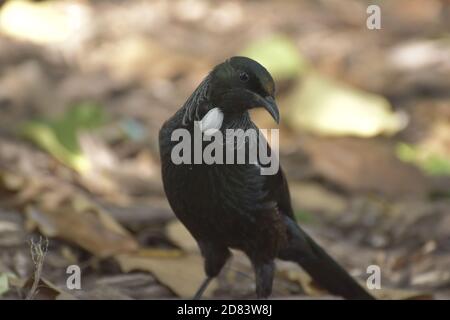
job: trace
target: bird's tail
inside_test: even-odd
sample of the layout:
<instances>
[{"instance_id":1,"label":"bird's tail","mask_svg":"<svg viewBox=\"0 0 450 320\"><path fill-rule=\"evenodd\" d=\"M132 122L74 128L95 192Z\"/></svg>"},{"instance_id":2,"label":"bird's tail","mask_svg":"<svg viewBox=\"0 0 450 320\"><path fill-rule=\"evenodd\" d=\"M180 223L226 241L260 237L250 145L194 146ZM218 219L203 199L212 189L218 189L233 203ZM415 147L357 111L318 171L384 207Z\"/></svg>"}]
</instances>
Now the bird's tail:
<instances>
[{"instance_id":1,"label":"bird's tail","mask_svg":"<svg viewBox=\"0 0 450 320\"><path fill-rule=\"evenodd\" d=\"M279 258L297 263L321 286L333 294L341 296L347 299L366 300L376 299L364 289L321 247L291 219L286 216L286 222L288 229L289 241L289 245L280 252Z\"/></svg>"}]
</instances>

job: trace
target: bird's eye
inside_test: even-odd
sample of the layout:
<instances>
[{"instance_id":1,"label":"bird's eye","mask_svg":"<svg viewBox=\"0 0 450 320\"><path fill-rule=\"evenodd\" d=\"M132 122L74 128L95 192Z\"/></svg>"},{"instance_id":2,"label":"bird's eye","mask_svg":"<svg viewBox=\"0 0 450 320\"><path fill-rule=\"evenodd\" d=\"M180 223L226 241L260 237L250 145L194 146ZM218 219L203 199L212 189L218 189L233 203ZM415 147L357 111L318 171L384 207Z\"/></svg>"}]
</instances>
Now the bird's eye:
<instances>
[{"instance_id":1,"label":"bird's eye","mask_svg":"<svg viewBox=\"0 0 450 320\"><path fill-rule=\"evenodd\" d=\"M240 72L239 77L242 82L246 82L250 79L249 78L248 74L244 72Z\"/></svg>"}]
</instances>

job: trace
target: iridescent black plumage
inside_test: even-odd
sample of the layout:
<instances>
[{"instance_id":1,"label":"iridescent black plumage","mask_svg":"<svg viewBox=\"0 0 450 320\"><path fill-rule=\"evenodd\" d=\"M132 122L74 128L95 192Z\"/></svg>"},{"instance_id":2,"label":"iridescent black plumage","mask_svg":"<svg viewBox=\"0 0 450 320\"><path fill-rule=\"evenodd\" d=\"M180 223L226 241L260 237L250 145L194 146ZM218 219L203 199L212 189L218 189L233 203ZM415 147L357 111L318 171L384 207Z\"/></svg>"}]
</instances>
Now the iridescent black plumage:
<instances>
[{"instance_id":1,"label":"iridescent black plumage","mask_svg":"<svg viewBox=\"0 0 450 320\"><path fill-rule=\"evenodd\" d=\"M230 254L229 248L241 249L251 260L255 270L256 280L256 292L258 297L268 297L271 293L274 269L274 258L279 258L297 262L320 284L331 292L351 299L368 299L373 298L363 289L296 224L291 205L287 181L281 169L274 175L261 175L259 164L187 164L175 165L171 159L171 150L177 142L171 141L171 135L174 129L184 128L190 131L193 137L194 121L199 121L212 108L220 108L224 115L221 131L231 128L248 129L258 129L251 120L247 110L254 107L264 106L278 122L279 115L273 100L274 92L274 85L270 74L258 63L248 58L234 57L219 65L208 75L178 112L162 126L159 137L163 181L166 194L173 211L197 241L205 260L205 271L209 279L218 275Z\"/></svg>"}]
</instances>

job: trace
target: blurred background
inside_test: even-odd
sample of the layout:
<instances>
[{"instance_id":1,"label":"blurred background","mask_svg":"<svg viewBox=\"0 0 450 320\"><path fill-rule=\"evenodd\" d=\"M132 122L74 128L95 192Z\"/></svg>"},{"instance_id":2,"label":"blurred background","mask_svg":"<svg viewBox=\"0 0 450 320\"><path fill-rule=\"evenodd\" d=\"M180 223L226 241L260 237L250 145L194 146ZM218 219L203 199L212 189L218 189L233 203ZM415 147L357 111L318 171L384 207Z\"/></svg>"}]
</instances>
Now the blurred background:
<instances>
[{"instance_id":1,"label":"blurred background","mask_svg":"<svg viewBox=\"0 0 450 320\"><path fill-rule=\"evenodd\" d=\"M276 80L281 117L280 133L281 163L286 171L298 220L340 263L364 284L369 264L381 267L381 288L373 293L385 299L450 299L450 0L341 1L333 0L277 1L135 0L33 1L0 1L0 299L122 299L191 298L203 278L203 264L195 243L175 218L168 205L161 186L157 136L160 125L180 107L211 67L236 54L254 58L267 67ZM223 298L254 298L253 272L247 259L237 252L205 296ZM319 288L299 267L279 261L273 297L295 299L334 298ZM381 7L381 30L368 30L366 8L372 3ZM66 285L68 265L78 265L81 270L81 290L69 290ZM264 112L254 112L253 119L264 128L272 127L272 119Z\"/></svg>"}]
</instances>

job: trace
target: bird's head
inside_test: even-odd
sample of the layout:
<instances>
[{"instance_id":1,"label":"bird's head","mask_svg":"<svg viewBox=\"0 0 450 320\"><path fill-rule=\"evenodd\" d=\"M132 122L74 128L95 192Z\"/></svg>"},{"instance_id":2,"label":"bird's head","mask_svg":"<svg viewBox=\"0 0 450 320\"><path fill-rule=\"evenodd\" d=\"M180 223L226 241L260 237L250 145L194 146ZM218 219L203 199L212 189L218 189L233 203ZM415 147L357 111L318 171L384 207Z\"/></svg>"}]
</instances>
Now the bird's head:
<instances>
[{"instance_id":1,"label":"bird's head","mask_svg":"<svg viewBox=\"0 0 450 320\"><path fill-rule=\"evenodd\" d=\"M246 112L250 109L261 107L267 110L277 123L279 122L279 111L274 99L275 91L275 87L273 79L269 72L259 63L249 58L236 56L231 58L216 66L194 92L185 104L185 114L183 120L184 125L196 120L201 120L204 128L219 128L224 117L238 117Z\"/></svg>"},{"instance_id":2,"label":"bird's head","mask_svg":"<svg viewBox=\"0 0 450 320\"><path fill-rule=\"evenodd\" d=\"M238 114L253 108L263 107L267 110L277 123L279 122L279 113L278 108L275 102L275 86L273 78L267 70L259 63L249 58L236 56L231 58L215 67L210 75L209 99L212 105L219 108L225 114Z\"/></svg>"}]
</instances>

